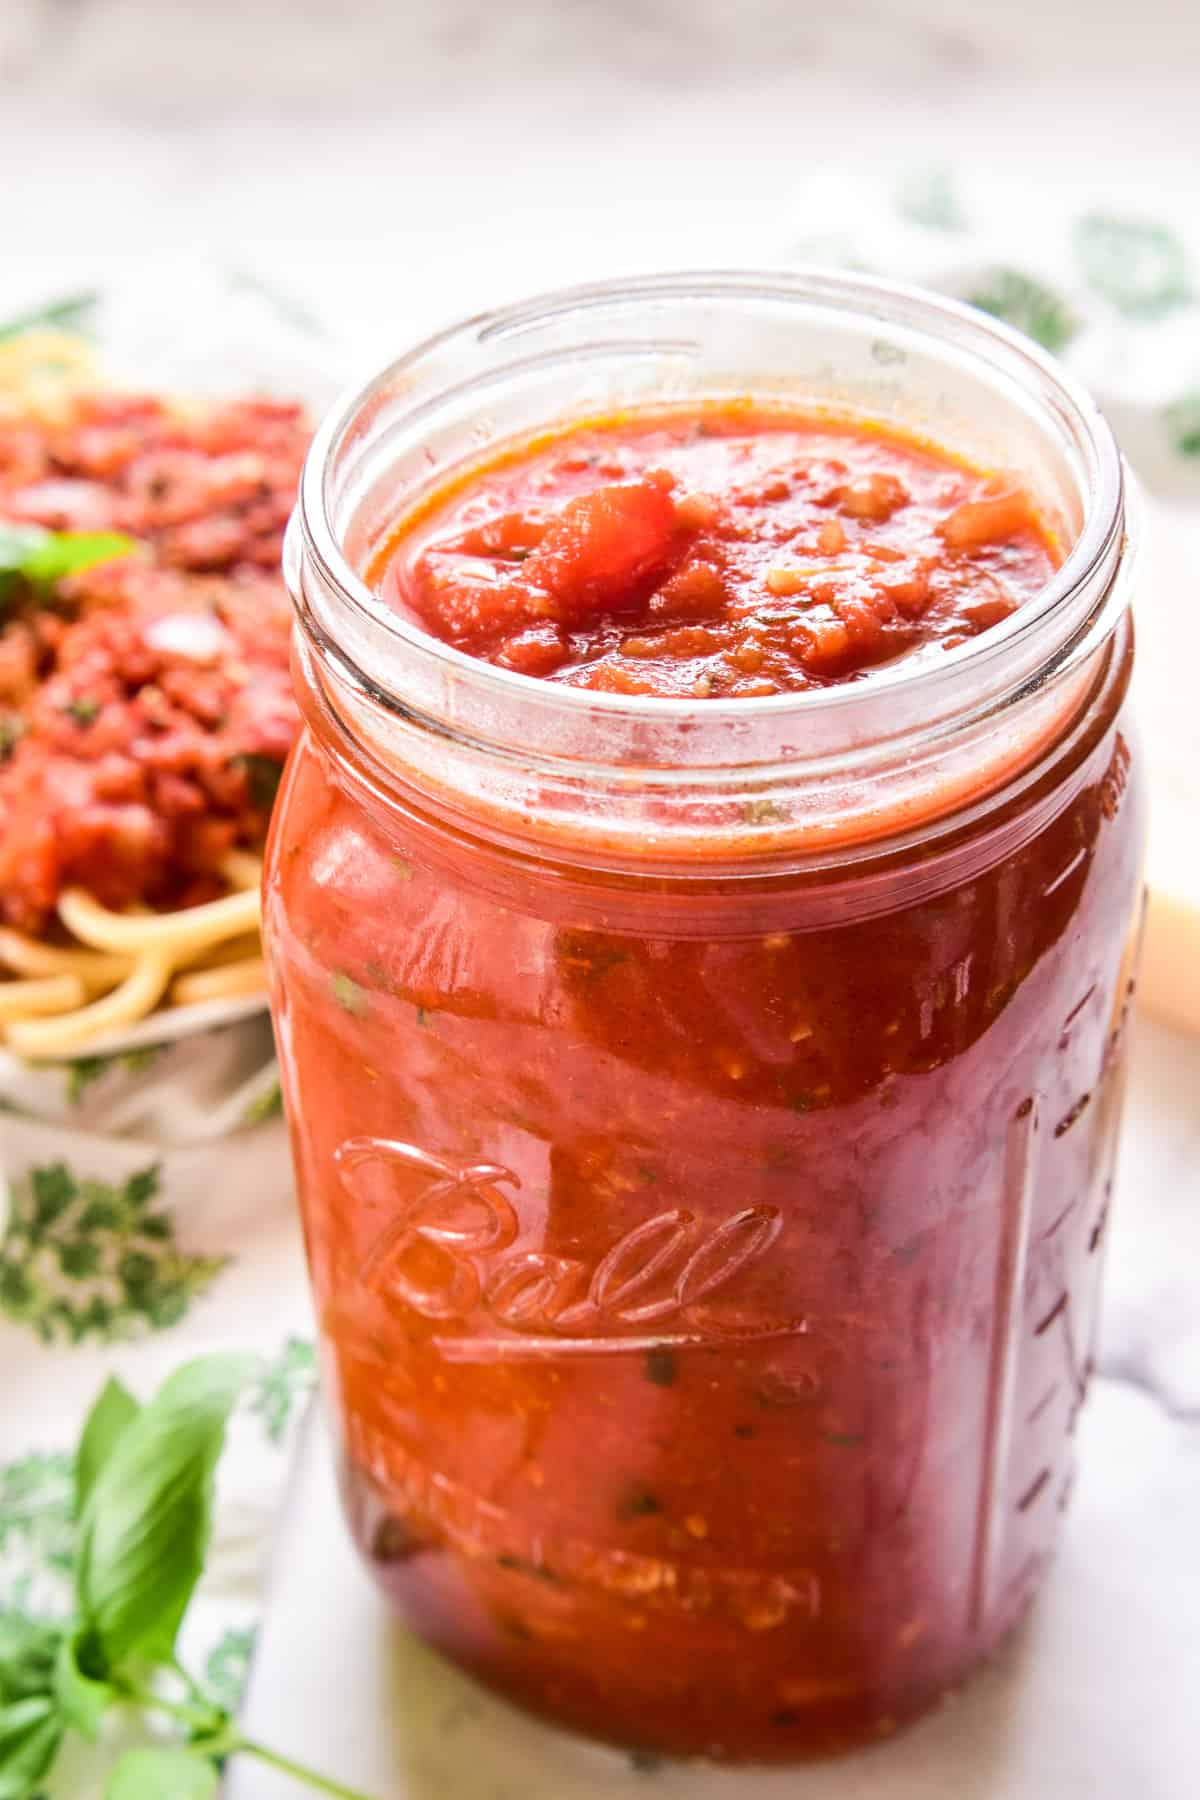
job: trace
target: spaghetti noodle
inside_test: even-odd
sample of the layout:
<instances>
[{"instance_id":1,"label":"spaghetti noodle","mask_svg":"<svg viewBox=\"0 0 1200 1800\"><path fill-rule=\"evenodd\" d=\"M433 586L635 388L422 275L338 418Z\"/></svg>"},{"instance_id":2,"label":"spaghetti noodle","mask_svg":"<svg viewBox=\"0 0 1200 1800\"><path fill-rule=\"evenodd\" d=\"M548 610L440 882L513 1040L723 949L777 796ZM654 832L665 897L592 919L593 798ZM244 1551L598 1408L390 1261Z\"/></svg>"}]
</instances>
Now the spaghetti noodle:
<instances>
[{"instance_id":1,"label":"spaghetti noodle","mask_svg":"<svg viewBox=\"0 0 1200 1800\"><path fill-rule=\"evenodd\" d=\"M238 851L229 858L232 894L200 906L155 913L112 911L79 888L64 890L58 908L60 922L72 936L69 943L38 941L10 929L0 929L0 963L12 978L0 981L0 1034L14 1052L31 1060L74 1056L100 1038L135 1025L162 1004L182 1008L265 992L265 966L257 933L260 907L257 879L249 880L258 859ZM217 954L231 948L238 954L227 960Z\"/></svg>"}]
</instances>

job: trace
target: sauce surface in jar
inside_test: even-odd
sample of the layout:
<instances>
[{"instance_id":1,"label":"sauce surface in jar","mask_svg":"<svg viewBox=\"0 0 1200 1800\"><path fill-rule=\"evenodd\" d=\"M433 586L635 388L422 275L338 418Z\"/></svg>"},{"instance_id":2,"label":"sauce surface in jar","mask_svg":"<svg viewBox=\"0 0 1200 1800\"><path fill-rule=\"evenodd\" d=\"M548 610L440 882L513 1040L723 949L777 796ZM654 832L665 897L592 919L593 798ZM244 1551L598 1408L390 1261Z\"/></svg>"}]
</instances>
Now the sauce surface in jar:
<instances>
[{"instance_id":1,"label":"sauce surface in jar","mask_svg":"<svg viewBox=\"0 0 1200 1800\"><path fill-rule=\"evenodd\" d=\"M530 788L517 845L493 833L465 790L457 810L326 726L315 702L276 811L265 896L277 1025L302 1209L353 1531L391 1597L425 1637L518 1701L602 1738L646 1749L784 1761L884 1736L970 1672L1022 1615L1050 1552L1071 1477L1071 1431L1086 1387L1119 1098L1142 819L1125 707L1131 640L1122 628L1060 741L1039 743L1024 777L935 837L887 837L825 861L775 850L737 871L738 826L713 833L721 876L659 844L582 867ZM1062 555L1022 488L885 430L754 406L715 406L598 420L529 440L459 473L399 520L368 571L390 605L469 656L554 683L619 694L750 700L858 681L899 660L937 659L1032 599Z\"/></svg>"},{"instance_id":2,"label":"sauce surface in jar","mask_svg":"<svg viewBox=\"0 0 1200 1800\"><path fill-rule=\"evenodd\" d=\"M1056 547L1015 479L980 472L927 445L863 424L839 423L741 404L596 421L510 452L428 503L376 559L372 578L391 602L461 650L525 674L621 694L751 698L863 678L874 666L961 644L1001 621L1044 586L1057 561Z\"/></svg>"}]
</instances>

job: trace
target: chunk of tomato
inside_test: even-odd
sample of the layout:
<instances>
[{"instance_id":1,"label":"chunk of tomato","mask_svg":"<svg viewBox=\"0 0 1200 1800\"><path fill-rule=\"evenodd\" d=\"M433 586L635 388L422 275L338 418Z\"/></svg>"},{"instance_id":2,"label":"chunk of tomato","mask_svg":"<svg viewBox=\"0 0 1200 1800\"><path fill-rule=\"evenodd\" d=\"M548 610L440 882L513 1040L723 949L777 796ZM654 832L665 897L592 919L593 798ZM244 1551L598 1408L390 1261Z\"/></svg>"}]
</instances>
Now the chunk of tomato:
<instances>
[{"instance_id":1,"label":"chunk of tomato","mask_svg":"<svg viewBox=\"0 0 1200 1800\"><path fill-rule=\"evenodd\" d=\"M555 597L560 618L583 618L595 610L624 611L642 604L650 585L667 569L684 541L671 496L672 477L654 470L639 482L601 486L566 503L524 565L523 575Z\"/></svg>"}]
</instances>

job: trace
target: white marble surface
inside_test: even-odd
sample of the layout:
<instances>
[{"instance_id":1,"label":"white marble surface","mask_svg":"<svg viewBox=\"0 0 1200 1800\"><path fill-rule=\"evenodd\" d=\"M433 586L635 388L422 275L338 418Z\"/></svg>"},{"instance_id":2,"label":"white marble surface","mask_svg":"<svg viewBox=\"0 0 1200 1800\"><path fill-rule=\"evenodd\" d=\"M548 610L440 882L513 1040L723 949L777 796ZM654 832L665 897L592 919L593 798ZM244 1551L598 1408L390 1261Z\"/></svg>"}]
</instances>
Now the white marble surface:
<instances>
[{"instance_id":1,"label":"white marble surface","mask_svg":"<svg viewBox=\"0 0 1200 1800\"><path fill-rule=\"evenodd\" d=\"M772 0L161 0L0 0L0 165L5 171L0 274L8 303L118 274L149 250L265 268L324 312L364 357L460 312L542 285L657 266L771 261L803 227L803 181L832 157L892 168L920 158L971 157L1031 185L1198 201L1200 10L1191 0L959 0L842 0L838 8ZM968 1695L885 1750L816 1771L773 1777L634 1774L626 1760L554 1736L490 1701L389 1627L337 1524L319 1439L314 1438L285 1522L249 1713L260 1734L389 1800L810 1800L1190 1800L1200 1745L1200 1046L1141 1025L1112 1246L1102 1376L1085 1422L1082 1478L1059 1561L1031 1629ZM248 1768L232 1784L237 1800L282 1800L295 1789Z\"/></svg>"}]
</instances>

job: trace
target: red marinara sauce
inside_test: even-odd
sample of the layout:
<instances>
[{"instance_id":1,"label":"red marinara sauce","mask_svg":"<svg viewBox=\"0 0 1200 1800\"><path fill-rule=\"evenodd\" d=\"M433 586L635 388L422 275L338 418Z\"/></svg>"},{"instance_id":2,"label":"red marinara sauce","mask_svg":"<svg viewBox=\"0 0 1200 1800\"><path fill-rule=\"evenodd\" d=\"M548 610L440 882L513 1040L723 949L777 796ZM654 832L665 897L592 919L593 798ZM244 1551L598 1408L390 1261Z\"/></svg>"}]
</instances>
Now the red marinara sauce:
<instances>
[{"instance_id":1,"label":"red marinara sauce","mask_svg":"<svg viewBox=\"0 0 1200 1800\"><path fill-rule=\"evenodd\" d=\"M525 674L626 695L751 698L852 680L899 657L954 647L1002 620L1045 584L1058 558L1053 540L1015 479L978 472L925 445L873 427L813 419L743 403L595 422L520 448L436 498L375 561L373 575L387 597L456 648Z\"/></svg>"},{"instance_id":2,"label":"red marinara sauce","mask_svg":"<svg viewBox=\"0 0 1200 1800\"><path fill-rule=\"evenodd\" d=\"M115 531L127 539L126 552L40 587L0 583L0 923L39 934L51 927L62 889L79 883L107 906L183 906L224 892L223 862L232 848L260 849L280 775L299 726L287 668L291 613L278 570L281 541L311 429L302 406L268 399L227 401L188 411L155 396L100 391L74 396L61 417L0 417L0 525L85 533Z\"/></svg>"},{"instance_id":3,"label":"red marinara sauce","mask_svg":"<svg viewBox=\"0 0 1200 1800\"><path fill-rule=\"evenodd\" d=\"M1116 642L1074 728L1038 751L1028 778L936 839L883 837L840 863L779 853L739 872L736 827L721 839L722 876L658 846L581 861L534 801L520 842L496 836L468 794L453 810L326 720L311 661L301 659L309 725L290 767L269 853L266 928L298 1181L353 1532L389 1594L421 1634L503 1691L558 1720L629 1747L780 1761L882 1737L963 1678L1021 1617L1046 1562L1071 1478L1071 1434L1086 1385L1112 1166L1142 827L1124 705L1129 634ZM522 443L457 474L385 536L368 576L392 605L459 650L530 677L629 696L749 699L859 682L899 659L937 659L1029 601L1055 570L1060 550L1021 487L870 424L818 421L766 407L701 406L590 422Z\"/></svg>"}]
</instances>

